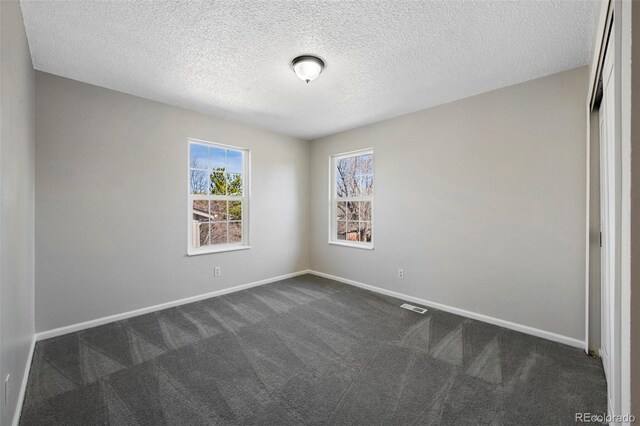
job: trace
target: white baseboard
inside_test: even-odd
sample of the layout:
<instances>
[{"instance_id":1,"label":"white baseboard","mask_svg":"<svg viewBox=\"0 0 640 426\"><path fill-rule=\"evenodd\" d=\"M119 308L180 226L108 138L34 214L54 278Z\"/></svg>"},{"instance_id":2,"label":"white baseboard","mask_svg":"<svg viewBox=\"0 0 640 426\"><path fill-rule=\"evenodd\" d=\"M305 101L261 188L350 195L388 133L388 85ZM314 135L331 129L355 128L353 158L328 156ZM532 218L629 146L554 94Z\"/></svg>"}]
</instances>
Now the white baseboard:
<instances>
[{"instance_id":1,"label":"white baseboard","mask_svg":"<svg viewBox=\"0 0 640 426\"><path fill-rule=\"evenodd\" d=\"M112 315L66 326L36 333L36 340L42 340L90 328L109 323L153 312L198 301L239 291L258 286L282 280L309 273L311 272L307 270L303 270L262 280L236 286L203 294L177 300L117 314Z\"/></svg>"},{"instance_id":2,"label":"white baseboard","mask_svg":"<svg viewBox=\"0 0 640 426\"><path fill-rule=\"evenodd\" d=\"M412 302L436 309L488 323L514 330L549 340L584 349L585 345L584 341L555 333L520 324L450 306L420 298L407 295L397 292L377 287L352 280L332 275L312 270L309 273L382 294L404 300Z\"/></svg>"},{"instance_id":3,"label":"white baseboard","mask_svg":"<svg viewBox=\"0 0 640 426\"><path fill-rule=\"evenodd\" d=\"M35 334L32 338L26 363L16 406L16 410L13 419L12 426L18 426L26 393L29 375L35 348L36 340Z\"/></svg>"}]
</instances>

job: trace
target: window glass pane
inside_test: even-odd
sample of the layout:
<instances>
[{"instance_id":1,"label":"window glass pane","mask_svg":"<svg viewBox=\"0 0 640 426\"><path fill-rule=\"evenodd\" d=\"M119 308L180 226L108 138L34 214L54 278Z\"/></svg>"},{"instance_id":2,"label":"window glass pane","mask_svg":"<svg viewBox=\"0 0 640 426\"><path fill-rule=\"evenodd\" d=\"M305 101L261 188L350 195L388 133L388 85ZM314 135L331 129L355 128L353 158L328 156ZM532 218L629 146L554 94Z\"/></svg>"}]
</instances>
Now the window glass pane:
<instances>
[{"instance_id":1,"label":"window glass pane","mask_svg":"<svg viewBox=\"0 0 640 426\"><path fill-rule=\"evenodd\" d=\"M221 171L225 169L226 157L226 150L222 148L214 147L210 147L210 165L209 170L214 170Z\"/></svg>"},{"instance_id":2,"label":"window glass pane","mask_svg":"<svg viewBox=\"0 0 640 426\"><path fill-rule=\"evenodd\" d=\"M193 203L192 210L193 220L196 222L209 222L209 201L205 200L194 200Z\"/></svg>"},{"instance_id":3,"label":"window glass pane","mask_svg":"<svg viewBox=\"0 0 640 426\"><path fill-rule=\"evenodd\" d=\"M237 221L242 219L242 202L240 201L229 201L229 206L228 219L232 221Z\"/></svg>"},{"instance_id":4,"label":"window glass pane","mask_svg":"<svg viewBox=\"0 0 640 426\"><path fill-rule=\"evenodd\" d=\"M359 233L358 222L349 222L351 221L347 222L347 237L346 239L350 241L360 241L359 237Z\"/></svg>"},{"instance_id":5,"label":"window glass pane","mask_svg":"<svg viewBox=\"0 0 640 426\"><path fill-rule=\"evenodd\" d=\"M227 150L227 166L226 171L233 173L242 173L243 169L242 168L242 163L243 161L242 156L242 152L233 150Z\"/></svg>"},{"instance_id":6,"label":"window glass pane","mask_svg":"<svg viewBox=\"0 0 640 426\"><path fill-rule=\"evenodd\" d=\"M359 220L364 221L371 221L371 202L360 202L359 215Z\"/></svg>"},{"instance_id":7,"label":"window glass pane","mask_svg":"<svg viewBox=\"0 0 640 426\"><path fill-rule=\"evenodd\" d=\"M358 196L358 184L356 178L356 157L348 157L350 158L341 159L336 162L336 195L339 197L354 197Z\"/></svg>"},{"instance_id":8,"label":"window glass pane","mask_svg":"<svg viewBox=\"0 0 640 426\"><path fill-rule=\"evenodd\" d=\"M367 242L371 242L371 237L372 233L371 222L359 222L359 241Z\"/></svg>"},{"instance_id":9,"label":"window glass pane","mask_svg":"<svg viewBox=\"0 0 640 426\"><path fill-rule=\"evenodd\" d=\"M211 222L211 244L227 244L227 234L228 226L227 222Z\"/></svg>"},{"instance_id":10,"label":"window glass pane","mask_svg":"<svg viewBox=\"0 0 640 426\"><path fill-rule=\"evenodd\" d=\"M210 224L208 223L197 223L197 230L196 235L197 235L199 239L197 244L196 247L206 246L210 244L209 235L209 230Z\"/></svg>"},{"instance_id":11,"label":"window glass pane","mask_svg":"<svg viewBox=\"0 0 640 426\"><path fill-rule=\"evenodd\" d=\"M336 212L337 216L337 220L346 220L346 202L342 201L343 202L337 202L337 207Z\"/></svg>"},{"instance_id":12,"label":"window glass pane","mask_svg":"<svg viewBox=\"0 0 640 426\"><path fill-rule=\"evenodd\" d=\"M346 238L346 222L344 221L338 221L337 224L337 239L340 240L345 240Z\"/></svg>"},{"instance_id":13,"label":"window glass pane","mask_svg":"<svg viewBox=\"0 0 640 426\"><path fill-rule=\"evenodd\" d=\"M243 206L246 184L244 180L248 175L249 171L244 162L247 158L246 151L241 149L233 149L204 142L200 143L189 140L189 182L191 218L190 222L191 230L189 235L191 242L191 248L203 248L207 246L232 243L236 244L243 243L248 230L243 228Z\"/></svg>"},{"instance_id":14,"label":"window glass pane","mask_svg":"<svg viewBox=\"0 0 640 426\"><path fill-rule=\"evenodd\" d=\"M232 173L227 173L227 187L228 195L242 195L243 185L242 178L242 174Z\"/></svg>"},{"instance_id":15,"label":"window glass pane","mask_svg":"<svg viewBox=\"0 0 640 426\"><path fill-rule=\"evenodd\" d=\"M334 157L333 164L335 177L333 195L332 194L335 212L332 218L332 226L335 230L335 234L331 239L366 243L372 243L372 215L374 184L374 153L367 153L339 158Z\"/></svg>"},{"instance_id":16,"label":"window glass pane","mask_svg":"<svg viewBox=\"0 0 640 426\"><path fill-rule=\"evenodd\" d=\"M207 194L209 190L209 173L206 171L196 170L190 169L190 188L191 194Z\"/></svg>"},{"instance_id":17,"label":"window glass pane","mask_svg":"<svg viewBox=\"0 0 640 426\"><path fill-rule=\"evenodd\" d=\"M212 171L210 175L210 193L214 195L226 195L226 182L225 175L224 171Z\"/></svg>"},{"instance_id":18,"label":"window glass pane","mask_svg":"<svg viewBox=\"0 0 640 426\"><path fill-rule=\"evenodd\" d=\"M229 222L229 243L237 243L242 241L242 222Z\"/></svg>"},{"instance_id":19,"label":"window glass pane","mask_svg":"<svg viewBox=\"0 0 640 426\"><path fill-rule=\"evenodd\" d=\"M227 217L227 201L211 201L210 204L211 221L226 221Z\"/></svg>"},{"instance_id":20,"label":"window glass pane","mask_svg":"<svg viewBox=\"0 0 640 426\"><path fill-rule=\"evenodd\" d=\"M359 202L347 202L347 219L351 221L357 221L359 216L358 210L359 210L358 206Z\"/></svg>"},{"instance_id":21,"label":"window glass pane","mask_svg":"<svg viewBox=\"0 0 640 426\"><path fill-rule=\"evenodd\" d=\"M205 170L209 170L209 149L207 146L193 143L190 146L190 168L195 169Z\"/></svg>"}]
</instances>

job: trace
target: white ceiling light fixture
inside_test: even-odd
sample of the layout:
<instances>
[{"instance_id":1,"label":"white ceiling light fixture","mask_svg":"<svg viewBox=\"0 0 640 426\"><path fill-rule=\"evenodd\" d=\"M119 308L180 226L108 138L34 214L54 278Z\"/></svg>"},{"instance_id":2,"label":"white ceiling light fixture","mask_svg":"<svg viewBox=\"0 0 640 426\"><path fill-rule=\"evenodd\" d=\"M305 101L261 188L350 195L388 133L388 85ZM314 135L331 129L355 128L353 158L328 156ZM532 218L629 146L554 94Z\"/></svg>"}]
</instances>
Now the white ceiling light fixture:
<instances>
[{"instance_id":1,"label":"white ceiling light fixture","mask_svg":"<svg viewBox=\"0 0 640 426\"><path fill-rule=\"evenodd\" d=\"M292 61L291 65L296 75L302 80L308 83L318 78L325 65L323 61L318 57L307 55L297 57Z\"/></svg>"}]
</instances>

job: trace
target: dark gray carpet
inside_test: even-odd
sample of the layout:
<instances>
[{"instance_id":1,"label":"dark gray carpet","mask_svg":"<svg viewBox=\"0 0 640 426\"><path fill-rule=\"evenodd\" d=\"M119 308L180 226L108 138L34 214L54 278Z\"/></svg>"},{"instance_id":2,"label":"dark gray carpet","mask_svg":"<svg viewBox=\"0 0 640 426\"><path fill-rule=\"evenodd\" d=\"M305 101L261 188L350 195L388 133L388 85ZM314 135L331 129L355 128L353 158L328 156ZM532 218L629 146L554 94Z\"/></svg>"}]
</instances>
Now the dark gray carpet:
<instances>
[{"instance_id":1,"label":"dark gray carpet","mask_svg":"<svg viewBox=\"0 0 640 426\"><path fill-rule=\"evenodd\" d=\"M574 424L574 412L604 413L606 408L606 386L600 362L577 349L433 309L422 315L399 308L401 301L311 275L307 275L38 342L36 347L20 424L25 425L95 425L323 424L386 425L439 424Z\"/></svg>"}]
</instances>

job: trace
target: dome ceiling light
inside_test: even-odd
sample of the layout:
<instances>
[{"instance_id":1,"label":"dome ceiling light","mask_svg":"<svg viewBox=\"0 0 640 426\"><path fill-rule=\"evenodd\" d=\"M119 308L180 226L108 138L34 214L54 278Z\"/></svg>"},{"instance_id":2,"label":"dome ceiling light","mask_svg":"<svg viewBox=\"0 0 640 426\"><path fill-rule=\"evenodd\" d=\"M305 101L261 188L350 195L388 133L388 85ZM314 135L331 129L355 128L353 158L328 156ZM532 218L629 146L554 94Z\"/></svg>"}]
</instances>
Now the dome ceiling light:
<instances>
[{"instance_id":1,"label":"dome ceiling light","mask_svg":"<svg viewBox=\"0 0 640 426\"><path fill-rule=\"evenodd\" d=\"M319 58L314 56L305 55L297 57L291 62L291 66L298 77L299 78L307 83L318 78L325 65L323 61Z\"/></svg>"}]
</instances>

